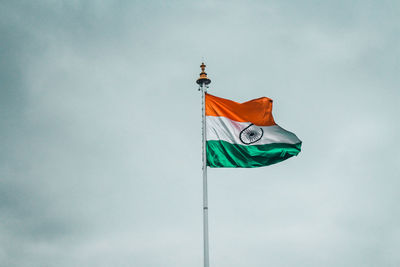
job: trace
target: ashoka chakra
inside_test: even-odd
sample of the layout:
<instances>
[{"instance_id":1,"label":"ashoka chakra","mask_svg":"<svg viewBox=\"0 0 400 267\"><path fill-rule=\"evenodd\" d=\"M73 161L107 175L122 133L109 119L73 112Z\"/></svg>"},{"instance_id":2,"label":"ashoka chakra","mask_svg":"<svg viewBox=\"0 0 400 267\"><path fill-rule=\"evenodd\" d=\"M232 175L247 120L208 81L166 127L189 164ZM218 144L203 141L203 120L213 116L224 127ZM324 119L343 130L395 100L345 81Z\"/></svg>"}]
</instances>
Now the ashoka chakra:
<instances>
[{"instance_id":1,"label":"ashoka chakra","mask_svg":"<svg viewBox=\"0 0 400 267\"><path fill-rule=\"evenodd\" d=\"M242 143L246 144L250 144L254 143L258 141L262 138L263 134L263 129L254 125L255 124L251 124L241 131L239 137Z\"/></svg>"}]
</instances>

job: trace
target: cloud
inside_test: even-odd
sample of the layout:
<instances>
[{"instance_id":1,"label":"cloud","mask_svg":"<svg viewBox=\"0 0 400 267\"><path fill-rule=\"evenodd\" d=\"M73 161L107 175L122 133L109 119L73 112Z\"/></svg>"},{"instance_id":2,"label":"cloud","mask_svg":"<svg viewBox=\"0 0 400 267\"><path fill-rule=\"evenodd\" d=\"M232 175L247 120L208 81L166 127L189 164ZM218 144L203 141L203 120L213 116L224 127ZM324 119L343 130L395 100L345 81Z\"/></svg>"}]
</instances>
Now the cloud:
<instances>
[{"instance_id":1,"label":"cloud","mask_svg":"<svg viewBox=\"0 0 400 267\"><path fill-rule=\"evenodd\" d=\"M397 4L391 0L384 5L374 1L352 4L343 1L322 4L254 1L249 3L204 1L199 3L114 1L103 3L87 1L1 3L0 26L3 38L0 47L0 123L2 140L0 154L0 265L9 266L158 266L201 265L202 258L200 97L194 82L198 75L201 56L205 57L213 94L241 101L265 95L274 99L274 115L277 122L298 135L304 142L303 152L297 157L267 168L244 170L209 169L210 225L211 260L213 265L226 266L335 266L396 265L400 260L395 252L399 246L397 195L400 154L393 148L398 138L397 116L399 99L397 69L398 42Z\"/></svg>"}]
</instances>

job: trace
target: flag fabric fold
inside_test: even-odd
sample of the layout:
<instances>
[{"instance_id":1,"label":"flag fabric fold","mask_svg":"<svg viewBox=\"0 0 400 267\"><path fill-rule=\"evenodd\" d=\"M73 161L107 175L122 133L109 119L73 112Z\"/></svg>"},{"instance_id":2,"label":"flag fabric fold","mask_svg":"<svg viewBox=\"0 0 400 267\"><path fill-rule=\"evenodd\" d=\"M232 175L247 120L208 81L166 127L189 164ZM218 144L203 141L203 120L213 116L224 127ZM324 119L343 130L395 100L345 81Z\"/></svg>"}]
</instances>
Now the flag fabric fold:
<instances>
[{"instance_id":1,"label":"flag fabric fold","mask_svg":"<svg viewBox=\"0 0 400 267\"><path fill-rule=\"evenodd\" d=\"M266 166L277 163L297 155L301 150L302 143L296 135L282 128L275 123L272 114L272 100L266 97L263 97L242 103L238 103L230 100L206 94L205 108L206 118L206 149L207 165L214 168L229 167L249 168Z\"/></svg>"}]
</instances>

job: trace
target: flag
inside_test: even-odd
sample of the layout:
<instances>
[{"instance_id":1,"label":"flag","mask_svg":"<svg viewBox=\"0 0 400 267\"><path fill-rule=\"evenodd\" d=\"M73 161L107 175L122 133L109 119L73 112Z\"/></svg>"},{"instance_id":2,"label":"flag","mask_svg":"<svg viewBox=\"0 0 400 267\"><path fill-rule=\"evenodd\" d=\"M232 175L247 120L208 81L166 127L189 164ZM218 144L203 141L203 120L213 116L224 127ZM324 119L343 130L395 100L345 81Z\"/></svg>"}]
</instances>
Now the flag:
<instances>
[{"instance_id":1,"label":"flag","mask_svg":"<svg viewBox=\"0 0 400 267\"><path fill-rule=\"evenodd\" d=\"M238 103L230 100L206 94L205 99L206 127L206 151L207 165L214 168L227 167L231 167L250 168L271 165L287 159L298 154L301 150L301 142L295 134L285 130L276 124L272 115L272 100L266 97L263 97L242 103Z\"/></svg>"}]
</instances>

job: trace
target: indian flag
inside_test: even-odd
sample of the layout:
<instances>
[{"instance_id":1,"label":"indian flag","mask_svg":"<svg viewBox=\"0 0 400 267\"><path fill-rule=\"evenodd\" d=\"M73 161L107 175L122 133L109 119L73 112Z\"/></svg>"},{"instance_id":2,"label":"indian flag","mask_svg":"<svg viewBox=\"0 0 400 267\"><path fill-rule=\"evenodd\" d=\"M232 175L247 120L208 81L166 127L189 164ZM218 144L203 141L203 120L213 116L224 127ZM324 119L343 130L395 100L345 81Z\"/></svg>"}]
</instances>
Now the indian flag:
<instances>
[{"instance_id":1,"label":"indian flag","mask_svg":"<svg viewBox=\"0 0 400 267\"><path fill-rule=\"evenodd\" d=\"M296 135L282 128L275 123L272 114L272 100L266 97L263 97L242 103L238 103L233 101L206 94L205 101L206 125L206 149L207 165L214 168L227 167L233 167L250 168L271 165L287 159L298 154L301 150L301 142Z\"/></svg>"}]
</instances>

